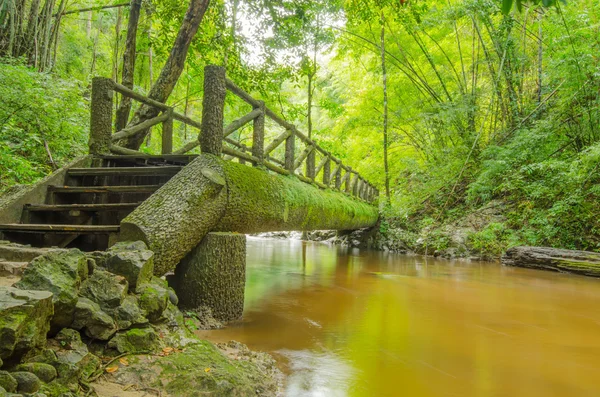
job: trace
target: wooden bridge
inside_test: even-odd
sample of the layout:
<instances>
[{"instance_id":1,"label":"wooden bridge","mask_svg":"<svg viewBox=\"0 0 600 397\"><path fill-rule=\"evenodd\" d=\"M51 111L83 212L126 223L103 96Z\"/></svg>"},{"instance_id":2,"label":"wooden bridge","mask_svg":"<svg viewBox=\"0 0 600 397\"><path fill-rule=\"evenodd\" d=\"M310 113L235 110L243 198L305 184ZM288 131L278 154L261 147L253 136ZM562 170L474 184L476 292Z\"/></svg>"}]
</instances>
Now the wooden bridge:
<instances>
[{"instance_id":1,"label":"wooden bridge","mask_svg":"<svg viewBox=\"0 0 600 397\"><path fill-rule=\"evenodd\" d=\"M40 246L76 247L86 250L102 250L119 240L144 240L155 253L156 273L168 272L211 231L253 233L265 231L331 229L348 230L375 225L378 218L377 189L356 172L267 107L227 79L223 67L207 66L205 72L202 122L198 122L178 113L165 104L154 101L106 78L93 78L89 154L33 186L19 192L0 204L0 239ZM112 133L115 92L153 108L157 116L134 126ZM122 141L158 124L162 124L162 152L159 156L146 154L118 145ZM227 91L234 94L252 107L249 113L224 127L224 110ZM173 151L173 125L175 119L201 131L195 141ZM248 123L253 123L251 148L231 136ZM265 122L268 118L283 130L266 145ZM187 154L199 146L202 154Z\"/></svg>"}]
</instances>

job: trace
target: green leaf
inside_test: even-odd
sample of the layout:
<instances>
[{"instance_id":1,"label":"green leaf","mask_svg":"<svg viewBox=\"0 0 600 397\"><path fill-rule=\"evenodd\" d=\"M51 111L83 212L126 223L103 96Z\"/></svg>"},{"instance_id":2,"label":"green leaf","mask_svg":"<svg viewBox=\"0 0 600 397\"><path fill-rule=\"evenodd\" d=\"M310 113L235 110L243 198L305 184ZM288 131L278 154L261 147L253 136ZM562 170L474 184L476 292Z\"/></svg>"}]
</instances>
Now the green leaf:
<instances>
[{"instance_id":1,"label":"green leaf","mask_svg":"<svg viewBox=\"0 0 600 397\"><path fill-rule=\"evenodd\" d=\"M513 0L503 0L502 7L502 12L505 14L511 13L510 12L513 4Z\"/></svg>"}]
</instances>

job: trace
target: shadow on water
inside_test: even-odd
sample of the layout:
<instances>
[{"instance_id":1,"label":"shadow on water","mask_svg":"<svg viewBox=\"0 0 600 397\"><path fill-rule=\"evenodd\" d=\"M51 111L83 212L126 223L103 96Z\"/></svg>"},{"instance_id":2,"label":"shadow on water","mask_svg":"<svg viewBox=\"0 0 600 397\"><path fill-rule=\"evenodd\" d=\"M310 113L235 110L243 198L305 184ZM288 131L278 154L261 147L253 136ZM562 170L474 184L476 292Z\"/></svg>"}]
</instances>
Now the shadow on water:
<instances>
[{"instance_id":1,"label":"shadow on water","mask_svg":"<svg viewBox=\"0 0 600 397\"><path fill-rule=\"evenodd\" d=\"M206 332L212 340L237 340L257 350L267 351L275 355L288 375L286 395L293 396L600 396L600 280L503 266L491 263L448 261L334 247L324 244L297 241L249 238L245 315L243 320L224 329Z\"/></svg>"}]
</instances>

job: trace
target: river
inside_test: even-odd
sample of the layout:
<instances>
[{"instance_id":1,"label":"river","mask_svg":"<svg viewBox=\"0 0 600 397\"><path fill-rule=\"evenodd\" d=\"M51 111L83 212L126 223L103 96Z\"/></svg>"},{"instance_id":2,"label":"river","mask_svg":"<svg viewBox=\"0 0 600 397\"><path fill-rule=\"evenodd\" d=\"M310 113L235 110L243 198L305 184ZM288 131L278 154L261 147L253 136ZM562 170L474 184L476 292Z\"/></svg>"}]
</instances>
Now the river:
<instances>
[{"instance_id":1,"label":"river","mask_svg":"<svg viewBox=\"0 0 600 397\"><path fill-rule=\"evenodd\" d=\"M205 332L209 339L220 341L237 340L255 349L274 354L287 376L285 396L545 396L600 396L600 280L554 273L507 267L492 263L438 260L424 257L334 247L321 243L253 238L249 236L247 247L247 275L244 319L223 329Z\"/></svg>"}]
</instances>

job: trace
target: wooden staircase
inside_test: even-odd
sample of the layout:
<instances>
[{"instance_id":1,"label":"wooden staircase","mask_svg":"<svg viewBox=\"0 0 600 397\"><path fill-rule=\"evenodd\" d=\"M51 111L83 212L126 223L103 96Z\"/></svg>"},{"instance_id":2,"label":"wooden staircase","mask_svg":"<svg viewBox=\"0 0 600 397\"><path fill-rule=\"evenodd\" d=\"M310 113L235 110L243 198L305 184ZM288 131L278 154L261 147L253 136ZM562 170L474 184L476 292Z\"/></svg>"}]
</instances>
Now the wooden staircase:
<instances>
[{"instance_id":1,"label":"wooden staircase","mask_svg":"<svg viewBox=\"0 0 600 397\"><path fill-rule=\"evenodd\" d=\"M113 155L94 157L94 167L86 168L70 168L67 172L64 186L47 186L45 203L24 204L20 223L0 224L0 238L22 244L29 244L35 247L58 247L78 248L86 251L103 250L116 241L120 227L120 222L140 204L176 174L196 156L188 155Z\"/></svg>"}]
</instances>

